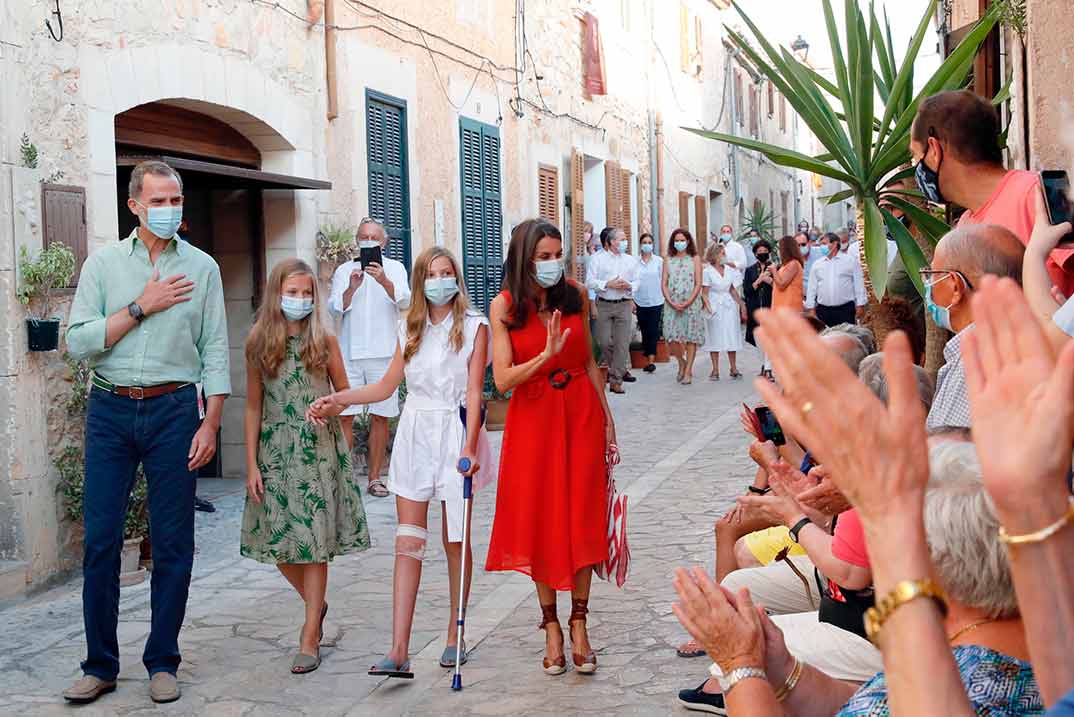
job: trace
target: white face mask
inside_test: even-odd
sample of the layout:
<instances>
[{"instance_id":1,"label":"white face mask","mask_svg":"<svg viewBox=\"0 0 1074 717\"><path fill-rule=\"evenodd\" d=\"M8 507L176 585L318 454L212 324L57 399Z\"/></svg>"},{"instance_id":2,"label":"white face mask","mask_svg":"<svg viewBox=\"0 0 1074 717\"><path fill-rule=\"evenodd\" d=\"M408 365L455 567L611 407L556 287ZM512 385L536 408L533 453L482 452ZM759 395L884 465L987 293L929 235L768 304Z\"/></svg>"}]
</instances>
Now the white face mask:
<instances>
[{"instance_id":1,"label":"white face mask","mask_svg":"<svg viewBox=\"0 0 1074 717\"><path fill-rule=\"evenodd\" d=\"M312 313L314 306L314 302L312 298L306 298L286 296L281 296L281 310L287 320L294 321L299 321L304 319Z\"/></svg>"},{"instance_id":2,"label":"white face mask","mask_svg":"<svg viewBox=\"0 0 1074 717\"><path fill-rule=\"evenodd\" d=\"M624 239L618 242L618 249L621 254L628 252L628 241Z\"/></svg>"},{"instance_id":3,"label":"white face mask","mask_svg":"<svg viewBox=\"0 0 1074 717\"><path fill-rule=\"evenodd\" d=\"M558 284L562 277L563 273L563 262L557 258L552 260L540 261L535 261L535 280L542 288L550 288Z\"/></svg>"},{"instance_id":4,"label":"white face mask","mask_svg":"<svg viewBox=\"0 0 1074 717\"><path fill-rule=\"evenodd\" d=\"M382 246L379 241L371 240L361 240L357 243L360 249L369 249L374 248Z\"/></svg>"},{"instance_id":5,"label":"white face mask","mask_svg":"<svg viewBox=\"0 0 1074 717\"><path fill-rule=\"evenodd\" d=\"M451 301L458 292L458 287L456 277L427 278L424 283L424 293L428 301L435 305L444 305Z\"/></svg>"}]
</instances>

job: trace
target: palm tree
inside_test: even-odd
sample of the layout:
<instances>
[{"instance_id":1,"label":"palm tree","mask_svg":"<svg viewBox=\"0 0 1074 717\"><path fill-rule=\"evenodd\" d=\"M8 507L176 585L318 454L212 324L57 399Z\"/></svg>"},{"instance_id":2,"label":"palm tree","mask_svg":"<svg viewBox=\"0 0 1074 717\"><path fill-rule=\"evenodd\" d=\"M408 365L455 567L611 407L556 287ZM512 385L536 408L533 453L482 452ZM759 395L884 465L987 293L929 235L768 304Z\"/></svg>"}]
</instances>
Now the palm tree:
<instances>
[{"instance_id":1,"label":"palm tree","mask_svg":"<svg viewBox=\"0 0 1074 717\"><path fill-rule=\"evenodd\" d=\"M733 135L688 128L696 134L760 152L777 164L813 172L840 181L850 188L829 198L832 203L854 197L857 231L860 238L867 286L875 297L883 297L887 282L887 233L893 235L907 271L922 292L917 270L928 263L924 251L888 207L901 209L933 246L951 228L915 202L921 193L898 186L900 181L911 176L909 144L910 129L921 100L936 93L965 86L976 52L998 19L995 7L986 14L915 95L913 90L914 66L938 2L931 0L910 42L901 64L897 64L887 14L882 28L871 1L867 15L860 10L856 0L844 0L845 39L841 37L830 0L822 0L833 59L834 83L797 59L791 51L771 44L736 2L735 7L756 40L759 50L731 27L726 27L729 37L768 79L778 88L827 152L815 157L790 149ZM877 118L877 98L883 113Z\"/></svg>"},{"instance_id":2,"label":"palm tree","mask_svg":"<svg viewBox=\"0 0 1074 717\"><path fill-rule=\"evenodd\" d=\"M742 232L740 239L748 237L751 232L756 231L759 237L773 242L776 229L775 215L761 202L756 202L749 214L745 216L744 222L741 228Z\"/></svg>"}]
</instances>

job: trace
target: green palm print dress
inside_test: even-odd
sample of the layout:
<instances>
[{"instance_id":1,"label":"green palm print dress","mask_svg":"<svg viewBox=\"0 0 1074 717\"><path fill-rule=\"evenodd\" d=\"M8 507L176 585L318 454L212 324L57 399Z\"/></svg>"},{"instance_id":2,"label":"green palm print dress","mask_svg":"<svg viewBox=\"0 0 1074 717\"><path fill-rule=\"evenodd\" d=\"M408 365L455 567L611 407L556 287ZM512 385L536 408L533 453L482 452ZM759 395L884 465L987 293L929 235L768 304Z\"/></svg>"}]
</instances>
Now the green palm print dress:
<instances>
[{"instance_id":1,"label":"green palm print dress","mask_svg":"<svg viewBox=\"0 0 1074 717\"><path fill-rule=\"evenodd\" d=\"M301 337L290 337L288 341L286 355L276 378L264 378L261 427L257 458L265 489L261 502L257 504L247 495L242 525L241 554L264 563L321 563L331 561L334 556L368 549L370 542L360 488L351 477L349 455L338 418L332 418L324 428L305 421L305 412L315 399L331 392L328 379L310 376L300 358Z\"/></svg>"}]
</instances>

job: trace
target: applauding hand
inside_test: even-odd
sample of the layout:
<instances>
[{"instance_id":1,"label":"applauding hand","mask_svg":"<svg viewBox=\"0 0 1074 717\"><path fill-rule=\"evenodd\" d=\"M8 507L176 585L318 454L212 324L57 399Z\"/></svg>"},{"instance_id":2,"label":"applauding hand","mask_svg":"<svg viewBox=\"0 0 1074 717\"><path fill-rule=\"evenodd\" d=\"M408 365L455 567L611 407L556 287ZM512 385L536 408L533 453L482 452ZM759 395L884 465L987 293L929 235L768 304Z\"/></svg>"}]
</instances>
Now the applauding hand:
<instances>
[{"instance_id":1,"label":"applauding hand","mask_svg":"<svg viewBox=\"0 0 1074 717\"><path fill-rule=\"evenodd\" d=\"M910 347L905 334L895 332L885 342L884 367L889 383L889 402L887 407L861 382L800 316L788 311L761 311L758 316L761 325L757 335L782 383L783 392L766 380L757 380L756 386L787 432L801 439L831 472L832 479L857 509L865 526L881 527L889 521L911 521L922 514L925 489L929 474L924 408L918 396ZM831 441L829 428L834 425L854 425L855 435L852 440ZM821 364L829 368L819 373L813 369Z\"/></svg>"},{"instance_id":2,"label":"applauding hand","mask_svg":"<svg viewBox=\"0 0 1074 717\"><path fill-rule=\"evenodd\" d=\"M1043 330L1014 281L985 277L973 301L975 325L962 344L971 408L973 437L981 460L984 481L1005 527L1016 532L1034 530L1055 520L1067 508L1065 478L1070 465L1070 449L1074 439L1074 342L1068 342L1055 362ZM1046 504L1050 515L1039 515Z\"/></svg>"},{"instance_id":3,"label":"applauding hand","mask_svg":"<svg viewBox=\"0 0 1074 717\"><path fill-rule=\"evenodd\" d=\"M674 613L684 627L726 674L737 668L744 667L764 668L765 664L765 635L760 616L752 601L748 590L744 588L736 596L719 586L699 567L690 571L680 568L675 571L674 586L680 600L672 606Z\"/></svg>"}]
</instances>

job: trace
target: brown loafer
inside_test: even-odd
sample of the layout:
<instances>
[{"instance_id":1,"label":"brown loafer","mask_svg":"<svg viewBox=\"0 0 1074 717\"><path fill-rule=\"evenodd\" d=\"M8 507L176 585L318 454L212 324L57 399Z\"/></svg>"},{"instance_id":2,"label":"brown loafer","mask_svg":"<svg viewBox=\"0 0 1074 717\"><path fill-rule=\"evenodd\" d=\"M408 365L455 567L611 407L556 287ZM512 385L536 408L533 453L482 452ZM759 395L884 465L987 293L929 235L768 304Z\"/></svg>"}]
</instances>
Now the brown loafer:
<instances>
[{"instance_id":1,"label":"brown loafer","mask_svg":"<svg viewBox=\"0 0 1074 717\"><path fill-rule=\"evenodd\" d=\"M104 694L112 692L116 689L116 682L103 680L95 676L86 674L61 693L63 698L69 702L79 704L91 703Z\"/></svg>"},{"instance_id":2,"label":"brown loafer","mask_svg":"<svg viewBox=\"0 0 1074 717\"><path fill-rule=\"evenodd\" d=\"M620 394L625 394L625 391L621 383L612 383L609 389L611 393Z\"/></svg>"},{"instance_id":3,"label":"brown loafer","mask_svg":"<svg viewBox=\"0 0 1074 717\"><path fill-rule=\"evenodd\" d=\"M150 694L152 701L159 704L174 702L180 698L180 691L177 684L176 676L168 672L162 671L154 674L150 680Z\"/></svg>"}]
</instances>

